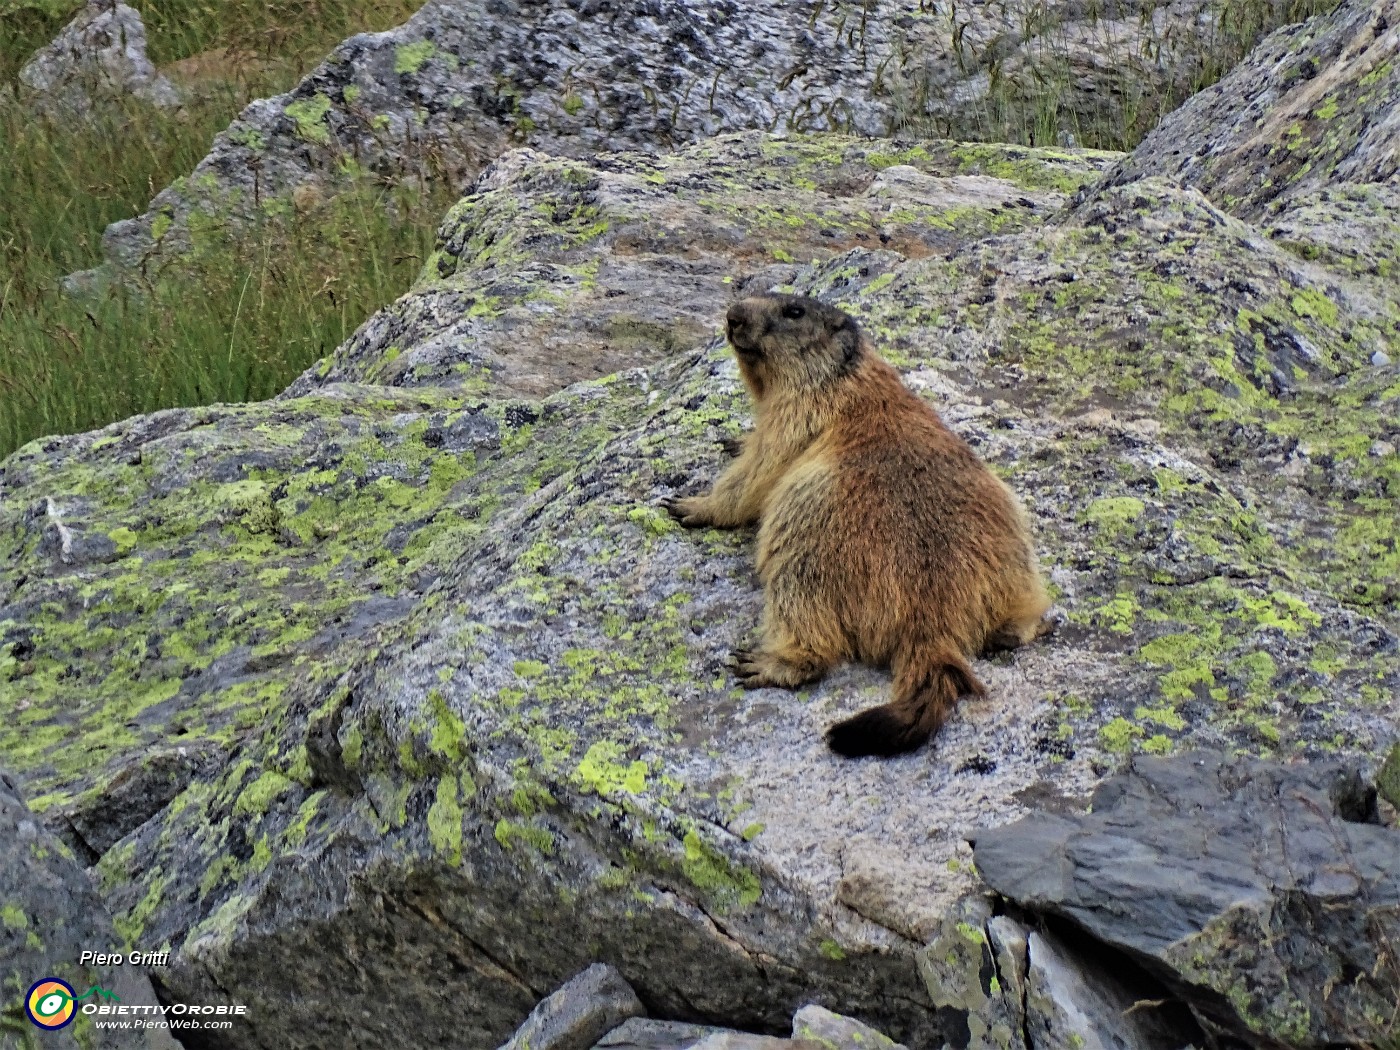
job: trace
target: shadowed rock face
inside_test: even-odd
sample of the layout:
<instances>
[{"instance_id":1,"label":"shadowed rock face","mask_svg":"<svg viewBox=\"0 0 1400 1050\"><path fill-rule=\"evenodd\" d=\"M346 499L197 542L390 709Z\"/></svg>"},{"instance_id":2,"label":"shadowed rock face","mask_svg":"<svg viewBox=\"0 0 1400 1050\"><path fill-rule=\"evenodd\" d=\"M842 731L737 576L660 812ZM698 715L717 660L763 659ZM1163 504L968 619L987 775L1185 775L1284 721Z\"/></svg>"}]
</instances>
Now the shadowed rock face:
<instances>
[{"instance_id":1,"label":"shadowed rock face","mask_svg":"<svg viewBox=\"0 0 1400 1050\"><path fill-rule=\"evenodd\" d=\"M27 991L47 977L67 982L80 998L99 985L127 1004L151 1007L157 1002L145 973L134 967L78 965L82 952L117 953L122 942L114 932L112 918L87 874L72 852L48 831L26 805L17 779L0 768L0 1030L7 1046L31 1044L10 1042L10 1033L38 1033L23 1013ZM97 1030L80 1014L62 1030L42 1035L46 1045L65 1048L95 1047L99 1050L175 1050L176 1045L166 1032Z\"/></svg>"},{"instance_id":2,"label":"shadowed rock face","mask_svg":"<svg viewBox=\"0 0 1400 1050\"><path fill-rule=\"evenodd\" d=\"M425 1045L497 1046L542 996L595 959L616 965L652 1015L778 1032L804 1001L855 1014L912 1047L1014 1035L1017 1019L985 1011L983 907L964 835L1050 803L1072 813L1124 754L1208 745L1276 755L1379 755L1396 737L1400 659L1395 604L1400 372L1372 360L1393 350L1400 310L1394 285L1346 265L1323 229L1328 208L1377 189L1339 182L1279 239L1159 176L1075 194L1112 158L1061 151L726 135L664 158L610 153L588 162L511 153L449 217L420 284L274 402L162 412L84 435L30 443L0 468L0 755L29 779L35 810L93 852L119 932L144 946L172 945L166 994L248 1004L251 1018L224 1046L313 1045L280 1021L290 1001L317 1014L316 1045L396 1046L410 1025ZM681 533L657 505L666 495L700 490L723 465L719 442L745 424L748 403L717 328L730 297L775 285L838 303L1026 502L1065 623L1051 640L976 666L990 697L964 704L933 748L890 762L840 762L822 747L821 728L887 695L887 674L846 667L804 693L736 690L722 659L754 631L761 605L746 533ZM1359 240L1355 257L1394 266L1395 242ZM595 357L618 363L650 362L584 383ZM125 825L115 843L87 835L114 811ZM143 783L169 802L137 807Z\"/></svg>"},{"instance_id":3,"label":"shadowed rock face","mask_svg":"<svg viewBox=\"0 0 1400 1050\"><path fill-rule=\"evenodd\" d=\"M1298 1046L1385 1045L1399 1030L1395 1009L1400 970L1392 948L1400 937L1400 830L1375 824L1375 792L1341 764L1288 765L1227 759L1218 754L1135 759L1126 773L1106 781L1095 791L1091 815L1063 817L1043 814L976 835L975 861L991 887L1027 909L1064 917L1103 944L1132 956L1222 1030Z\"/></svg>"}]
</instances>

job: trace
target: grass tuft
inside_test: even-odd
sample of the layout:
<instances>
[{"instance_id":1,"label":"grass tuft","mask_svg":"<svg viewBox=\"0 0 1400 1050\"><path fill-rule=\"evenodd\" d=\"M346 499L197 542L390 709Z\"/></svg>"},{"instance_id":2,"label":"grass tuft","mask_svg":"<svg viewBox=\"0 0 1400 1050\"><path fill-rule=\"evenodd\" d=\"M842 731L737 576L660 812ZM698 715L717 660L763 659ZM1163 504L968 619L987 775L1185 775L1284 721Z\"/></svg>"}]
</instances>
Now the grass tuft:
<instances>
[{"instance_id":1,"label":"grass tuft","mask_svg":"<svg viewBox=\"0 0 1400 1050\"><path fill-rule=\"evenodd\" d=\"M41 435L88 430L136 413L173 406L267 398L346 338L367 315L408 288L431 248L437 221L454 196L442 184L397 188L369 185L328 202L311 201L237 234L209 230L196 257L144 287L113 289L81 302L59 293L61 277L101 262L101 235L108 223L140 213L158 190L194 169L213 139L250 100L289 89L338 42L354 32L398 25L419 6L412 0L259 3L150 0L135 3L147 21L150 56L188 94L185 106L166 112L129 98L103 105L84 121L39 120L14 93L17 73L32 52L53 37L81 6L64 0L0 0L0 199L11 203L0 211L0 456Z\"/></svg>"}]
</instances>

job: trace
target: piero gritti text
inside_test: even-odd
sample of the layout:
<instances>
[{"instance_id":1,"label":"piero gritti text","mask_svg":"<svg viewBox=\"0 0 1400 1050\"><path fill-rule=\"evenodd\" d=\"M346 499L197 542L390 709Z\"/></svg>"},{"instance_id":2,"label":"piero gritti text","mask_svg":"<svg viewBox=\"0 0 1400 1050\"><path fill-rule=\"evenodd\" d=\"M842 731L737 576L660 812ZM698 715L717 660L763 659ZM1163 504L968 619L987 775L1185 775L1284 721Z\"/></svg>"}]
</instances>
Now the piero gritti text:
<instances>
[{"instance_id":1,"label":"piero gritti text","mask_svg":"<svg viewBox=\"0 0 1400 1050\"><path fill-rule=\"evenodd\" d=\"M127 953L117 952L105 953L86 950L80 953L79 966L113 966L164 967L168 965L170 951L145 952L133 951Z\"/></svg>"}]
</instances>

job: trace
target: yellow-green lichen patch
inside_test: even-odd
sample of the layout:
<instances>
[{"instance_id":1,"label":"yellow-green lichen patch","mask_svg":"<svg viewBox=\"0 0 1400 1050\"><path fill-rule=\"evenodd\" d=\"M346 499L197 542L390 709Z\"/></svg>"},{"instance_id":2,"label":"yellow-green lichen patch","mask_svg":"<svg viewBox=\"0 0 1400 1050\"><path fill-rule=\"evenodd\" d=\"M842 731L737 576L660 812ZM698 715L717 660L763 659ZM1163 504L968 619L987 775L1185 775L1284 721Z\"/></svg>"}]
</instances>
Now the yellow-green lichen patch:
<instances>
[{"instance_id":1,"label":"yellow-green lichen patch","mask_svg":"<svg viewBox=\"0 0 1400 1050\"><path fill-rule=\"evenodd\" d=\"M303 139L321 145L328 145L330 141L330 130L324 120L333 107L330 98L323 93L319 92L310 97L288 104L285 110L287 116L295 122L297 133Z\"/></svg>"},{"instance_id":2,"label":"yellow-green lichen patch","mask_svg":"<svg viewBox=\"0 0 1400 1050\"><path fill-rule=\"evenodd\" d=\"M261 775L241 792L234 807L234 812L254 816L258 816L264 813L272 802L289 788L292 782L286 777L276 771L270 770Z\"/></svg>"},{"instance_id":3,"label":"yellow-green lichen patch","mask_svg":"<svg viewBox=\"0 0 1400 1050\"><path fill-rule=\"evenodd\" d=\"M752 907L762 895L762 884L753 872L735 866L719 852L703 840L697 831L692 828L684 837L684 858L681 869L689 881L712 898L721 910Z\"/></svg>"},{"instance_id":4,"label":"yellow-green lichen patch","mask_svg":"<svg viewBox=\"0 0 1400 1050\"><path fill-rule=\"evenodd\" d=\"M610 741L598 741L591 746L577 767L577 774L585 787L602 796L613 796L623 793L634 795L640 794L646 787L648 768L644 761L636 760L624 765L617 760L621 752L620 746Z\"/></svg>"},{"instance_id":5,"label":"yellow-green lichen patch","mask_svg":"<svg viewBox=\"0 0 1400 1050\"><path fill-rule=\"evenodd\" d=\"M460 864L462 857L463 827L463 810L458 798L458 782L454 776L445 775L439 779L435 799L427 814L427 824L429 839L435 850L453 864Z\"/></svg>"},{"instance_id":6,"label":"yellow-green lichen patch","mask_svg":"<svg viewBox=\"0 0 1400 1050\"><path fill-rule=\"evenodd\" d=\"M493 834L496 841L503 849L513 850L522 845L540 854L548 855L554 853L554 838L548 830L539 826L518 823L502 818L496 823Z\"/></svg>"},{"instance_id":7,"label":"yellow-green lichen patch","mask_svg":"<svg viewBox=\"0 0 1400 1050\"><path fill-rule=\"evenodd\" d=\"M394 71L401 76L415 74L420 71L424 64L433 57L437 50L432 41L424 40L396 46L395 52Z\"/></svg>"}]
</instances>

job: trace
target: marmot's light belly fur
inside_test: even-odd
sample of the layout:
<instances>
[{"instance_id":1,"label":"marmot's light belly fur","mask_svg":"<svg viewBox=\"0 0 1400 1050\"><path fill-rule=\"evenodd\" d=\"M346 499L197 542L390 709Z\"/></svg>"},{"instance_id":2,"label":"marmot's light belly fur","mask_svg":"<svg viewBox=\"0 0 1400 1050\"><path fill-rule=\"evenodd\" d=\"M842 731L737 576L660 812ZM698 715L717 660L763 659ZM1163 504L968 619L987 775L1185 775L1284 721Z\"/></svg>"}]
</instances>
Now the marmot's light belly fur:
<instances>
[{"instance_id":1,"label":"marmot's light belly fur","mask_svg":"<svg viewBox=\"0 0 1400 1050\"><path fill-rule=\"evenodd\" d=\"M918 747L940 728L960 694L985 692L966 659L985 649L1015 647L1044 632L1042 617L1048 606L1024 515L1014 495L871 348L850 316L835 308L805 297L765 295L737 302L728 313L728 335L755 403L756 427L708 495L669 500L667 508L686 526L731 527L759 522L757 566L767 594L758 647L734 654L743 685L799 687L845 659L893 667L894 700L830 727L826 738L834 750L846 755L895 754Z\"/></svg>"}]
</instances>

